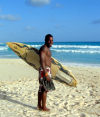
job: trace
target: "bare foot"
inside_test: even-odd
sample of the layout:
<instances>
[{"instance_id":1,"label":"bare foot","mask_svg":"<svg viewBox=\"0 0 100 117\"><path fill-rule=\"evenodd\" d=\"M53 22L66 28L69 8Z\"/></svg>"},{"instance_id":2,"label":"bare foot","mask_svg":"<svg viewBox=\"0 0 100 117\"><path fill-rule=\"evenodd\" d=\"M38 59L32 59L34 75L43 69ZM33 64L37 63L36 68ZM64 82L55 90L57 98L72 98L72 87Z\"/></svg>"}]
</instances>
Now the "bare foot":
<instances>
[{"instance_id":1,"label":"bare foot","mask_svg":"<svg viewBox=\"0 0 100 117\"><path fill-rule=\"evenodd\" d=\"M46 108L42 108L43 111L50 111L50 109L49 109L45 107Z\"/></svg>"},{"instance_id":2,"label":"bare foot","mask_svg":"<svg viewBox=\"0 0 100 117\"><path fill-rule=\"evenodd\" d=\"M38 111L39 110L42 110L42 107L41 106L37 106Z\"/></svg>"}]
</instances>

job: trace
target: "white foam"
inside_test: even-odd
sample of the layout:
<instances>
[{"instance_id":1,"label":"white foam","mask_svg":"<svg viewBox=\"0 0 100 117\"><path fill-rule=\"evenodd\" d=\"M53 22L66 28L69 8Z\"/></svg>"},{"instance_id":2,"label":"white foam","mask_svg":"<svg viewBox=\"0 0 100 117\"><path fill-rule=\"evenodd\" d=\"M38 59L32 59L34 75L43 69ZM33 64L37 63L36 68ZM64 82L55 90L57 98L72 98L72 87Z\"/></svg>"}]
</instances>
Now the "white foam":
<instances>
[{"instance_id":1,"label":"white foam","mask_svg":"<svg viewBox=\"0 0 100 117\"><path fill-rule=\"evenodd\" d=\"M88 45L52 45L52 48L87 48L87 49L89 48L92 49L90 48L97 49L95 48L100 49L100 46L98 46L92 45L94 46ZM40 45L36 44L38 45L30 45L33 47L37 47L35 48L40 47L43 45L38 44Z\"/></svg>"},{"instance_id":2,"label":"white foam","mask_svg":"<svg viewBox=\"0 0 100 117\"><path fill-rule=\"evenodd\" d=\"M96 53L100 54L100 51L94 50L68 50L64 49L60 50L56 49L50 49L56 52L60 52L71 53L69 52L74 53L90 53L91 54Z\"/></svg>"},{"instance_id":3,"label":"white foam","mask_svg":"<svg viewBox=\"0 0 100 117\"><path fill-rule=\"evenodd\" d=\"M99 49L98 48L100 49L100 46L95 46L83 45L52 45L52 48L88 48L86 49L91 48L97 49L95 48ZM41 47L43 45L38 44L40 45L30 45L33 47Z\"/></svg>"},{"instance_id":4,"label":"white foam","mask_svg":"<svg viewBox=\"0 0 100 117\"><path fill-rule=\"evenodd\" d=\"M100 64L94 63L95 64L91 63L83 63L71 62L62 62L63 65L68 66L76 66L89 67L89 66L92 67L90 66L95 67L100 67Z\"/></svg>"},{"instance_id":5,"label":"white foam","mask_svg":"<svg viewBox=\"0 0 100 117\"><path fill-rule=\"evenodd\" d=\"M54 45L51 47L56 48L100 48L100 46L95 46L83 45Z\"/></svg>"},{"instance_id":6,"label":"white foam","mask_svg":"<svg viewBox=\"0 0 100 117\"><path fill-rule=\"evenodd\" d=\"M33 47L41 47L43 45L30 45Z\"/></svg>"},{"instance_id":7,"label":"white foam","mask_svg":"<svg viewBox=\"0 0 100 117\"><path fill-rule=\"evenodd\" d=\"M6 47L0 47L0 49L1 51L9 49Z\"/></svg>"}]
</instances>

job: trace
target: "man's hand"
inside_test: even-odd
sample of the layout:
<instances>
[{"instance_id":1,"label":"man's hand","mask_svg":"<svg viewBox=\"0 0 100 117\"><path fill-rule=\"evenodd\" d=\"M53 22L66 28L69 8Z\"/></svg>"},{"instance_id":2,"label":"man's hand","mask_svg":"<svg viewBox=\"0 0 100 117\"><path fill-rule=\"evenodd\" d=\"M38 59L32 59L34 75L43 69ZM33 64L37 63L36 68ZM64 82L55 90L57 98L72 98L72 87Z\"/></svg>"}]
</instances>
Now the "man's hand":
<instances>
[{"instance_id":1,"label":"man's hand","mask_svg":"<svg viewBox=\"0 0 100 117\"><path fill-rule=\"evenodd\" d=\"M46 80L49 81L52 79L48 76L46 76Z\"/></svg>"}]
</instances>

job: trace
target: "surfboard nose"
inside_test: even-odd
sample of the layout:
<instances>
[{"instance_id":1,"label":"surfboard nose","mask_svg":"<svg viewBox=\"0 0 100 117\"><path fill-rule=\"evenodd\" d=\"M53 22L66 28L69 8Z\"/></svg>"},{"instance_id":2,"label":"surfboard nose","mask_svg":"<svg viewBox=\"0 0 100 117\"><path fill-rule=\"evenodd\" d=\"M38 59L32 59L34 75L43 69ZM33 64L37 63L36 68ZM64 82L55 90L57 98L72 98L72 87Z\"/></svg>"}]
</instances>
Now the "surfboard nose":
<instances>
[{"instance_id":1,"label":"surfboard nose","mask_svg":"<svg viewBox=\"0 0 100 117\"><path fill-rule=\"evenodd\" d=\"M16 50L18 47L18 43L16 46L16 42L8 42L6 43L11 49Z\"/></svg>"},{"instance_id":2,"label":"surfboard nose","mask_svg":"<svg viewBox=\"0 0 100 117\"><path fill-rule=\"evenodd\" d=\"M12 42L8 42L6 43L9 47L10 48L19 56L22 56L24 59L25 55L26 57L27 49L25 45L21 43Z\"/></svg>"},{"instance_id":3,"label":"surfboard nose","mask_svg":"<svg viewBox=\"0 0 100 117\"><path fill-rule=\"evenodd\" d=\"M8 42L6 43L10 48L12 43L12 42Z\"/></svg>"}]
</instances>

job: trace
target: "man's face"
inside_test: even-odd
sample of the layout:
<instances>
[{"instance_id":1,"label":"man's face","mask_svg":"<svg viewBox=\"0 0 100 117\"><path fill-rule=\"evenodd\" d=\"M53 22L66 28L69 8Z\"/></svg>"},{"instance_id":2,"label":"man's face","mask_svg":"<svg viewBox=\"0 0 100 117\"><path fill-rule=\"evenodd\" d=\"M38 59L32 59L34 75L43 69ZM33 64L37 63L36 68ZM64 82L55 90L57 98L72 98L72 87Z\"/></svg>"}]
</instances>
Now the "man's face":
<instances>
[{"instance_id":1,"label":"man's face","mask_svg":"<svg viewBox=\"0 0 100 117\"><path fill-rule=\"evenodd\" d=\"M48 45L50 48L53 44L53 37L49 37Z\"/></svg>"}]
</instances>

